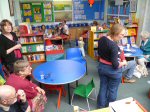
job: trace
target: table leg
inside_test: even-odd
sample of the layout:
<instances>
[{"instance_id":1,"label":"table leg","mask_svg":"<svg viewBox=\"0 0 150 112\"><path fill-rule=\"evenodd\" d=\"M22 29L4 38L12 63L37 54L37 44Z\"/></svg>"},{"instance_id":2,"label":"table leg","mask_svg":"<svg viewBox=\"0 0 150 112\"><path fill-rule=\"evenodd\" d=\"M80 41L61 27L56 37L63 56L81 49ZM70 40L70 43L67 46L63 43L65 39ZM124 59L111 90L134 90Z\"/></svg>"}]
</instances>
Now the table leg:
<instances>
[{"instance_id":1,"label":"table leg","mask_svg":"<svg viewBox=\"0 0 150 112\"><path fill-rule=\"evenodd\" d=\"M78 79L76 82L76 88L78 85Z\"/></svg>"},{"instance_id":2,"label":"table leg","mask_svg":"<svg viewBox=\"0 0 150 112\"><path fill-rule=\"evenodd\" d=\"M68 103L71 104L71 102L70 97L71 99L70 90L70 84L68 82Z\"/></svg>"}]
</instances>

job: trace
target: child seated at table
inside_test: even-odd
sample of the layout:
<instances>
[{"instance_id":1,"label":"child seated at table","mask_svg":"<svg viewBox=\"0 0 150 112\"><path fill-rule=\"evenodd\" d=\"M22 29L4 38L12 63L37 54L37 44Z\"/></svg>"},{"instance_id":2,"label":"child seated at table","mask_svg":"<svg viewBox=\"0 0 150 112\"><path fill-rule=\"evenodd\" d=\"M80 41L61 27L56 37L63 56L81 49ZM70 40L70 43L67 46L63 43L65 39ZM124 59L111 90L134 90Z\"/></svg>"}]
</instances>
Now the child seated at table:
<instances>
[{"instance_id":1,"label":"child seated at table","mask_svg":"<svg viewBox=\"0 0 150 112\"><path fill-rule=\"evenodd\" d=\"M24 91L26 94L27 99L30 106L33 112L39 112L43 111L45 103L46 103L46 100L45 91L39 87L37 85L26 79L26 77L31 75L32 68L31 67L28 61L23 60L19 60L14 63L14 73L10 75L6 82L6 84L11 86L15 88L17 92L20 89L24 90Z\"/></svg>"},{"instance_id":2,"label":"child seated at table","mask_svg":"<svg viewBox=\"0 0 150 112\"><path fill-rule=\"evenodd\" d=\"M84 44L85 44L83 40L83 37L79 37L78 44L80 50L81 50L83 58L84 57L85 57Z\"/></svg>"},{"instance_id":3,"label":"child seated at table","mask_svg":"<svg viewBox=\"0 0 150 112\"><path fill-rule=\"evenodd\" d=\"M143 51L143 55L142 55L138 57L137 58L138 64L142 66L141 67L144 69L141 71L146 71L142 73L144 74L141 75L147 76L148 74L147 69L145 63L150 61L150 40L149 36L150 38L150 33L146 31L142 31L141 33L141 37L142 41L141 42L140 49Z\"/></svg>"}]
</instances>

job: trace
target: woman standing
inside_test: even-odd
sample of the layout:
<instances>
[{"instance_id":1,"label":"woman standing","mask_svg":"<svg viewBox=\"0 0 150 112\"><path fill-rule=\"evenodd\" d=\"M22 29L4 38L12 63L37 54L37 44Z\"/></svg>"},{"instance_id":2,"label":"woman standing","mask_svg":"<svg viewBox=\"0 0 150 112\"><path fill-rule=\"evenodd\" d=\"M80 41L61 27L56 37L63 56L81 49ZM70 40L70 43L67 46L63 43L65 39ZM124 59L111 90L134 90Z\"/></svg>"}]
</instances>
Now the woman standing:
<instances>
[{"instance_id":1,"label":"woman standing","mask_svg":"<svg viewBox=\"0 0 150 112\"><path fill-rule=\"evenodd\" d=\"M13 31L12 33L13 26L12 28L12 24L9 20L5 19L1 21L0 25L1 29L0 42L1 60L3 65L5 65L5 66L9 71L11 74L13 71L13 63L18 59L22 58L22 55L20 51L21 47L21 44L18 43L18 39L15 33Z\"/></svg>"},{"instance_id":2,"label":"woman standing","mask_svg":"<svg viewBox=\"0 0 150 112\"><path fill-rule=\"evenodd\" d=\"M108 36L102 36L98 43L98 53L100 58L99 61L100 62L99 65L98 70L100 78L100 88L98 97L98 101L97 104L98 108L103 108L108 106L109 104L109 102L111 102L115 101L117 97L117 93L119 85L121 81L122 73L122 68L120 67L127 65L127 61L125 60L121 60L120 56L121 52L120 48L118 47L117 42L123 38L125 33L125 29L122 25L118 24L116 24L111 27L113 28L111 28Z\"/></svg>"}]
</instances>

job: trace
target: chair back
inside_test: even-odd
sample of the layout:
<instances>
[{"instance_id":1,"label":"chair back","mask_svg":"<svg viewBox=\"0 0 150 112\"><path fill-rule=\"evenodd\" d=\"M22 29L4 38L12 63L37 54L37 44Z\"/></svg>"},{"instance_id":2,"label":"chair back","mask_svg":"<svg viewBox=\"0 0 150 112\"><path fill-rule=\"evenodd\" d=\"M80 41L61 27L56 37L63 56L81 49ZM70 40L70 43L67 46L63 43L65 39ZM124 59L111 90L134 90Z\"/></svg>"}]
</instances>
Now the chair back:
<instances>
[{"instance_id":1,"label":"chair back","mask_svg":"<svg viewBox=\"0 0 150 112\"><path fill-rule=\"evenodd\" d=\"M66 50L66 59L78 58L82 58L82 54L79 48L70 48Z\"/></svg>"},{"instance_id":2,"label":"chair back","mask_svg":"<svg viewBox=\"0 0 150 112\"><path fill-rule=\"evenodd\" d=\"M86 86L86 96L87 98L95 87L94 81L93 78L92 79Z\"/></svg>"}]
</instances>

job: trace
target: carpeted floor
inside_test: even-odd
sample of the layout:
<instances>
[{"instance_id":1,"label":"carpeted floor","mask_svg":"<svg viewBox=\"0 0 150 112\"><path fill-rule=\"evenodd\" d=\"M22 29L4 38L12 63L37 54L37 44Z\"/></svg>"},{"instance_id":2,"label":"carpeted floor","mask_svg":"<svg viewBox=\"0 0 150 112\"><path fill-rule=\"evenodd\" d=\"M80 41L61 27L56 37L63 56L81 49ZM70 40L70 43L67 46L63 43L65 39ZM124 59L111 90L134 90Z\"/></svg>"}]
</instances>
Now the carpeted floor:
<instances>
[{"instance_id":1,"label":"carpeted floor","mask_svg":"<svg viewBox=\"0 0 150 112\"><path fill-rule=\"evenodd\" d=\"M121 99L129 97L132 97L139 101L149 112L150 110L150 99L148 99L148 91L150 88L150 84L146 82L150 80L150 74L149 76L145 78L143 77L139 79L135 78L137 81L135 83L131 84L123 83L125 84L120 84L118 95L118 100ZM62 97L61 102L61 106L59 110L57 109L57 105L58 93L51 94L50 92L46 90L47 91L46 94L48 98L48 103L47 101L46 107L44 112L73 112L73 108L72 106L68 104L68 97ZM83 83L85 84L91 80L93 77L96 87L97 93L98 95L99 87L99 78L97 70L98 62L93 60L88 56L86 56L86 58L88 65L88 75L86 75L78 81L80 82L78 83ZM75 96L73 101L74 105L77 105L86 109L87 109L87 105L86 100L80 97ZM92 110L96 109L96 101L90 100L89 101L91 109ZM71 86L74 87L75 85L75 83L72 83ZM34 68L38 65L34 65L34 67L32 68ZM71 95L72 93L73 87L71 90ZM67 90L67 86L65 85L66 90ZM92 97L94 97L94 94L92 94ZM74 43L73 45L75 45Z\"/></svg>"}]
</instances>

